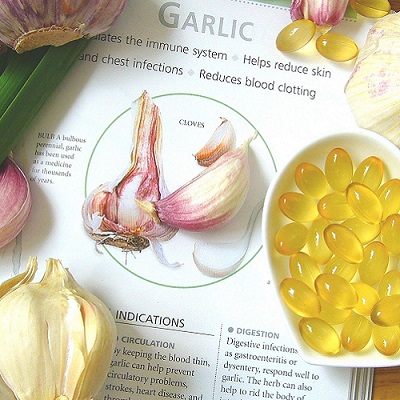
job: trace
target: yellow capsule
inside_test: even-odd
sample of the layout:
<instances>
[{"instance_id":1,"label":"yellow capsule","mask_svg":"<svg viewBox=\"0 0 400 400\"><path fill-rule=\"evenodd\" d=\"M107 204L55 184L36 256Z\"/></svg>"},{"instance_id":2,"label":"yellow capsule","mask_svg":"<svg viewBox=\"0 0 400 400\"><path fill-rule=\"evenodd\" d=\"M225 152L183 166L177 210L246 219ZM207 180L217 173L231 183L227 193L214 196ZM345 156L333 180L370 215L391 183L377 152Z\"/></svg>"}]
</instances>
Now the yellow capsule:
<instances>
[{"instance_id":1,"label":"yellow capsule","mask_svg":"<svg viewBox=\"0 0 400 400\"><path fill-rule=\"evenodd\" d=\"M317 264L323 265L332 257L332 253L326 244L323 233L325 228L329 225L329 221L323 218L316 218L312 223L309 229L307 244L309 255L315 260Z\"/></svg>"},{"instance_id":2,"label":"yellow capsule","mask_svg":"<svg viewBox=\"0 0 400 400\"><path fill-rule=\"evenodd\" d=\"M323 271L325 273L335 274L340 276L349 282L353 279L358 270L358 264L350 263L338 257L334 256L328 261Z\"/></svg>"},{"instance_id":3,"label":"yellow capsule","mask_svg":"<svg viewBox=\"0 0 400 400\"><path fill-rule=\"evenodd\" d=\"M325 162L325 172L326 178L329 184L333 190L341 192L345 191L347 187L351 182L353 174L353 163L351 158L347 151L342 148L334 148L327 156Z\"/></svg>"},{"instance_id":4,"label":"yellow capsule","mask_svg":"<svg viewBox=\"0 0 400 400\"><path fill-rule=\"evenodd\" d=\"M359 273L361 281L369 285L374 285L380 281L386 272L387 268L389 264L389 254L386 248L380 241L375 241L368 244L364 249L364 256L363 260L359 265Z\"/></svg>"},{"instance_id":5,"label":"yellow capsule","mask_svg":"<svg viewBox=\"0 0 400 400\"><path fill-rule=\"evenodd\" d=\"M357 304L351 309L356 313L368 317L370 316L372 310L375 305L379 300L379 294L374 288L367 284L362 282L354 282L352 284L357 294L358 298Z\"/></svg>"},{"instance_id":6,"label":"yellow capsule","mask_svg":"<svg viewBox=\"0 0 400 400\"><path fill-rule=\"evenodd\" d=\"M293 278L285 278L280 285L280 293L281 297L290 310L296 314L303 317L313 317L318 315L322 309L317 294L303 282Z\"/></svg>"},{"instance_id":7,"label":"yellow capsule","mask_svg":"<svg viewBox=\"0 0 400 400\"><path fill-rule=\"evenodd\" d=\"M348 61L354 58L358 55L359 50L357 45L352 39L347 36L341 34L333 33L327 33L317 38L316 43L316 47L319 53L326 58L333 61L339 62L343 62Z\"/></svg>"},{"instance_id":8,"label":"yellow capsule","mask_svg":"<svg viewBox=\"0 0 400 400\"><path fill-rule=\"evenodd\" d=\"M378 224L382 219L383 212L382 209L382 205L378 197L373 190L362 184L358 183L351 183L348 187L346 191L346 195L348 204L351 209L357 217L366 223L374 224Z\"/></svg>"},{"instance_id":9,"label":"yellow capsule","mask_svg":"<svg viewBox=\"0 0 400 400\"><path fill-rule=\"evenodd\" d=\"M314 282L316 278L320 273L320 270L316 262L307 253L299 252L290 256L289 265L289 269L292 277L307 284L310 288L314 289Z\"/></svg>"},{"instance_id":10,"label":"yellow capsule","mask_svg":"<svg viewBox=\"0 0 400 400\"><path fill-rule=\"evenodd\" d=\"M351 309L339 309L335 307L329 303L320 298L321 308L321 312L317 317L325 321L331 325L336 325L344 323L348 319L352 313Z\"/></svg>"},{"instance_id":11,"label":"yellow capsule","mask_svg":"<svg viewBox=\"0 0 400 400\"><path fill-rule=\"evenodd\" d=\"M343 221L355 215L349 205L345 194L341 192L333 192L326 195L319 200L317 204L317 208L320 215L329 220L334 221Z\"/></svg>"},{"instance_id":12,"label":"yellow capsule","mask_svg":"<svg viewBox=\"0 0 400 400\"><path fill-rule=\"evenodd\" d=\"M381 228L381 241L386 247L389 252L395 255L400 255L400 214L390 214L384 221Z\"/></svg>"},{"instance_id":13,"label":"yellow capsule","mask_svg":"<svg viewBox=\"0 0 400 400\"><path fill-rule=\"evenodd\" d=\"M384 172L384 166L382 161L379 157L371 156L363 160L357 167L354 173L353 182L361 183L366 186L375 191L380 185L382 181Z\"/></svg>"},{"instance_id":14,"label":"yellow capsule","mask_svg":"<svg viewBox=\"0 0 400 400\"><path fill-rule=\"evenodd\" d=\"M352 217L343 222L342 225L348 228L356 234L362 244L368 243L372 241L379 235L381 228L380 224L369 224L364 222L357 217Z\"/></svg>"},{"instance_id":15,"label":"yellow capsule","mask_svg":"<svg viewBox=\"0 0 400 400\"><path fill-rule=\"evenodd\" d=\"M324 196L327 192L328 188L328 184L325 175L321 169L317 166L311 163L306 163L306 162L298 165L295 171L295 181L299 189L305 194L314 198L318 199Z\"/></svg>"},{"instance_id":16,"label":"yellow capsule","mask_svg":"<svg viewBox=\"0 0 400 400\"><path fill-rule=\"evenodd\" d=\"M391 179L386 182L378 189L377 194L380 201L382 205L383 215L383 219L384 219L391 214L399 213L398 212L400 209L400 179Z\"/></svg>"},{"instance_id":17,"label":"yellow capsule","mask_svg":"<svg viewBox=\"0 0 400 400\"><path fill-rule=\"evenodd\" d=\"M279 207L283 214L287 216L290 219L297 222L309 222L313 220L318 216L318 212L317 207L315 202L312 198L301 193L295 192L288 192L281 195L279 199Z\"/></svg>"},{"instance_id":18,"label":"yellow capsule","mask_svg":"<svg viewBox=\"0 0 400 400\"><path fill-rule=\"evenodd\" d=\"M391 9L391 3L387 0L350 0L350 4L354 11L363 16L369 18L380 18L385 16L389 13Z\"/></svg>"},{"instance_id":19,"label":"yellow capsule","mask_svg":"<svg viewBox=\"0 0 400 400\"><path fill-rule=\"evenodd\" d=\"M354 287L350 283L340 276L333 274L323 273L316 278L315 282L315 286L317 293L321 298L329 303L335 307L341 309L351 309L357 304L358 298L357 294Z\"/></svg>"},{"instance_id":20,"label":"yellow capsule","mask_svg":"<svg viewBox=\"0 0 400 400\"><path fill-rule=\"evenodd\" d=\"M372 338L375 348L382 354L386 356L393 356L399 351L400 347L400 327L397 325L386 327L381 326L373 324L372 327Z\"/></svg>"},{"instance_id":21,"label":"yellow capsule","mask_svg":"<svg viewBox=\"0 0 400 400\"><path fill-rule=\"evenodd\" d=\"M308 235L308 231L306 227L302 224L297 222L293 222L283 226L277 233L275 239L275 247L277 251L281 254L286 255L290 255L299 252L303 248L306 243Z\"/></svg>"},{"instance_id":22,"label":"yellow capsule","mask_svg":"<svg viewBox=\"0 0 400 400\"><path fill-rule=\"evenodd\" d=\"M365 317L361 315L354 314L345 322L340 334L342 346L348 351L353 352L357 352L363 349L368 343L371 337L372 327L370 321Z\"/></svg>"},{"instance_id":23,"label":"yellow capsule","mask_svg":"<svg viewBox=\"0 0 400 400\"><path fill-rule=\"evenodd\" d=\"M311 348L317 352L326 355L335 355L340 351L341 343L339 335L333 327L325 321L318 318L303 318L299 323L299 331L305 343Z\"/></svg>"},{"instance_id":24,"label":"yellow capsule","mask_svg":"<svg viewBox=\"0 0 400 400\"><path fill-rule=\"evenodd\" d=\"M386 296L391 296L396 294L400 294L400 271L396 270L391 270L386 273L380 281L378 291L380 298L382 298Z\"/></svg>"},{"instance_id":25,"label":"yellow capsule","mask_svg":"<svg viewBox=\"0 0 400 400\"><path fill-rule=\"evenodd\" d=\"M309 41L313 38L316 31L316 27L315 23L309 20L305 19L300 19L295 21L294 21L281 30L276 39L276 45L277 49L283 52L293 52L298 50L305 46Z\"/></svg>"},{"instance_id":26,"label":"yellow capsule","mask_svg":"<svg viewBox=\"0 0 400 400\"><path fill-rule=\"evenodd\" d=\"M394 295L381 298L377 303L376 303L371 312L371 318L372 322L378 325L383 326L391 326L400 324L400 294L396 294Z\"/></svg>"},{"instance_id":27,"label":"yellow capsule","mask_svg":"<svg viewBox=\"0 0 400 400\"><path fill-rule=\"evenodd\" d=\"M360 241L356 235L351 230L344 226L339 224L330 224L324 231L324 235L325 241L328 247L332 252L335 255L350 263L360 263L363 259L363 247Z\"/></svg>"}]
</instances>

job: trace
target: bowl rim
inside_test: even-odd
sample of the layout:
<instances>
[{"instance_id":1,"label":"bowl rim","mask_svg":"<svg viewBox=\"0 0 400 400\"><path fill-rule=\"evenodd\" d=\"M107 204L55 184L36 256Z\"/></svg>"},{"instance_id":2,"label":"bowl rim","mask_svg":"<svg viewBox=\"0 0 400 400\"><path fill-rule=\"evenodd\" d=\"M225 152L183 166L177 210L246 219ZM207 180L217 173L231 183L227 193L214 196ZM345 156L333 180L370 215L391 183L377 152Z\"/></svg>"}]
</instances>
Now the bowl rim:
<instances>
[{"instance_id":1,"label":"bowl rim","mask_svg":"<svg viewBox=\"0 0 400 400\"><path fill-rule=\"evenodd\" d=\"M348 352L342 349L337 355L331 356L320 354L308 347L303 341L298 331L295 331L293 319L301 319L295 316L287 307L283 302L279 293L279 283L273 265L274 261L271 249L275 250L273 245L270 240L271 236L269 225L273 213L277 208L277 202L275 210L271 203L283 192L278 192L284 177L301 162L311 161L305 159L299 161L303 156L319 147L326 147L328 143L339 143L330 149L343 146L339 144L350 139L364 140L370 141L372 145L376 145L381 146L379 150L391 154L398 164L400 172L400 149L388 139L380 134L362 129L364 130L333 133L316 139L306 144L300 148L288 159L280 170L278 170L267 189L263 207L261 224L262 228L262 236L263 252L266 259L266 266L269 270L274 293L277 298L280 309L284 315L285 323L296 346L300 356L303 360L310 364L327 366L346 367L383 367L396 366L400 365L400 351L394 356L385 356L381 354L376 350L370 351L373 346L370 340L369 350L356 353ZM371 156L374 151L370 150L369 154L365 154L364 158ZM276 251L275 256L280 256Z\"/></svg>"}]
</instances>

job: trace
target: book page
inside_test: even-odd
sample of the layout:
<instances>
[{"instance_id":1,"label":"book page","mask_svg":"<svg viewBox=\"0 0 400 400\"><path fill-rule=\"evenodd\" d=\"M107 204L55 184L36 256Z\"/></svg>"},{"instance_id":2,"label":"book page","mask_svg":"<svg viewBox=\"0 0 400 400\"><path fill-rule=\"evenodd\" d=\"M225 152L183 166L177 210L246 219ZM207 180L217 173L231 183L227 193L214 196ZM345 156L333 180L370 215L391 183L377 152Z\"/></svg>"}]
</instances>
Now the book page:
<instances>
[{"instance_id":1,"label":"book page","mask_svg":"<svg viewBox=\"0 0 400 400\"><path fill-rule=\"evenodd\" d=\"M33 210L23 233L1 251L4 279L23 270L30 256L38 256L41 273L47 258L59 258L81 285L104 301L114 315L118 330L118 339L108 377L99 400L163 399L210 400L278 399L291 400L316 399L335 400L348 398L353 370L345 368L330 368L306 364L300 357L278 308L261 242L261 206L271 180L297 150L313 140L332 133L358 130L345 98L344 87L355 63L334 63L319 56L312 45L295 54L280 53L275 46L276 35L290 22L289 1L250 1L216 0L197 1L131 0L115 26L109 31L94 38L54 95L31 126L28 133L15 152L15 158L28 177L33 195ZM257 133L249 145L250 189L244 204L229 223L214 230L199 232L179 229L167 240L145 237L135 250L113 245L118 238L95 240L84 231L82 208L85 198L100 185L115 186L131 167L135 116L131 104L146 91L161 112L162 146L159 152L165 184L170 194L204 171L194 157L225 118L235 129L237 147ZM368 22L350 15L334 30L349 35L361 46L369 27Z\"/></svg>"}]
</instances>

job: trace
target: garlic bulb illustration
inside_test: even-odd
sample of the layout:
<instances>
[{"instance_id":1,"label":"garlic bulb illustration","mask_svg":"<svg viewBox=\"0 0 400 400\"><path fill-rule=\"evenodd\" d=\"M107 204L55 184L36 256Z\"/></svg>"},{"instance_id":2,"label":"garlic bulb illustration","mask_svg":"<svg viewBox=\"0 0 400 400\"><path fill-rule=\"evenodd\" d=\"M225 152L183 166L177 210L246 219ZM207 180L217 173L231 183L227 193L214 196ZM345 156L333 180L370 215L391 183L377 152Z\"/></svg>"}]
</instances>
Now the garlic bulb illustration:
<instances>
[{"instance_id":1,"label":"garlic bulb illustration","mask_svg":"<svg viewBox=\"0 0 400 400\"><path fill-rule=\"evenodd\" d=\"M0 41L14 49L19 53L39 47L49 45L58 46L83 37L90 38L105 31L111 27L126 5L127 0L32 0L7 1L1 0L0 5Z\"/></svg>"},{"instance_id":2,"label":"garlic bulb illustration","mask_svg":"<svg viewBox=\"0 0 400 400\"><path fill-rule=\"evenodd\" d=\"M400 69L399 63L400 57L400 14L390 14L376 21L367 36L366 41L360 51L353 71L345 87L345 93L350 107L357 123L360 127L374 131L386 137L400 147Z\"/></svg>"},{"instance_id":3,"label":"garlic bulb illustration","mask_svg":"<svg viewBox=\"0 0 400 400\"><path fill-rule=\"evenodd\" d=\"M111 313L103 302L80 286L59 260L51 259L47 260L46 270L41 282L32 283L37 267L37 260L34 256L29 261L26 271L0 285L0 395L2 400L90 400L99 393L104 383L110 364L116 341L116 325Z\"/></svg>"},{"instance_id":4,"label":"garlic bulb illustration","mask_svg":"<svg viewBox=\"0 0 400 400\"><path fill-rule=\"evenodd\" d=\"M134 120L133 129L133 147L129 166L122 174L113 181L101 184L86 197L82 209L82 215L86 232L99 244L113 245L128 251L141 251L151 244L161 262L166 263L159 242L169 240L176 234L177 229L167 225L156 223L152 217L142 210L135 200L144 201L156 201L166 197L169 193L164 179L161 158L162 132L162 122L159 110L145 90L140 98L134 101L131 108Z\"/></svg>"},{"instance_id":5,"label":"garlic bulb illustration","mask_svg":"<svg viewBox=\"0 0 400 400\"><path fill-rule=\"evenodd\" d=\"M235 148L236 142L236 133L234 128L231 122L225 118L221 118L222 120L220 124L209 139L199 151L195 154L195 158L198 164L206 167L210 165L218 159L222 155L231 150Z\"/></svg>"}]
</instances>

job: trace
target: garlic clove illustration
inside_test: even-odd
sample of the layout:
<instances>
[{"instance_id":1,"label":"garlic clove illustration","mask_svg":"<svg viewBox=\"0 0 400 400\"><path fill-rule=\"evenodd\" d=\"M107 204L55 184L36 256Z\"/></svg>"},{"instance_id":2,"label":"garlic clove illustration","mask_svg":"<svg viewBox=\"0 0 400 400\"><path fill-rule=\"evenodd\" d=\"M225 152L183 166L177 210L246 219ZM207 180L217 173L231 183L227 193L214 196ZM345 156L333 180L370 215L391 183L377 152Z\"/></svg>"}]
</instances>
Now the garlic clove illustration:
<instances>
[{"instance_id":1,"label":"garlic clove illustration","mask_svg":"<svg viewBox=\"0 0 400 400\"><path fill-rule=\"evenodd\" d=\"M245 141L240 147L224 154L203 171L191 180L166 197L155 201L144 201L136 200L141 207L159 223L191 231L204 231L217 228L229 222L236 214L242 206L247 196L250 183L250 171L248 161L248 150L250 142L255 139L257 133Z\"/></svg>"},{"instance_id":2,"label":"garlic clove illustration","mask_svg":"<svg viewBox=\"0 0 400 400\"><path fill-rule=\"evenodd\" d=\"M86 197L82 209L82 214L85 230L98 244L112 245L127 251L141 251L151 244L160 260L166 261L157 242L170 240L176 233L178 229L167 225L156 223L138 204L135 200L144 201L158 201L169 194L164 178L161 159L162 127L160 111L145 90L140 98L134 101L131 108L134 120L133 129L133 145L129 167L113 181L99 185Z\"/></svg>"},{"instance_id":3,"label":"garlic clove illustration","mask_svg":"<svg viewBox=\"0 0 400 400\"><path fill-rule=\"evenodd\" d=\"M254 229L255 223L263 207L263 202L259 202L252 211L244 234L237 241L230 243L226 243L196 242L194 246L193 259L199 271L205 275L214 278L222 278L231 274L240 266L248 250Z\"/></svg>"},{"instance_id":4,"label":"garlic clove illustration","mask_svg":"<svg viewBox=\"0 0 400 400\"><path fill-rule=\"evenodd\" d=\"M0 165L0 217L0 247L3 247L16 237L22 230L26 223L30 213L32 205L32 200L30 188L27 180L24 174L10 156Z\"/></svg>"},{"instance_id":5,"label":"garlic clove illustration","mask_svg":"<svg viewBox=\"0 0 400 400\"><path fill-rule=\"evenodd\" d=\"M93 398L100 390L106 378L116 341L116 327L115 322L108 308L95 296L79 286L70 273L59 260L49 259L46 264L46 271L41 281L36 283L26 283L0 297L0 394L4 392L6 400L45 400L64 399L85 400ZM30 258L28 269L37 264L36 258Z\"/></svg>"},{"instance_id":6,"label":"garlic clove illustration","mask_svg":"<svg viewBox=\"0 0 400 400\"><path fill-rule=\"evenodd\" d=\"M400 121L398 117L400 101L400 49L399 45L400 37L400 14L390 14L376 21L368 33L365 44L361 48L352 73L344 88L348 103L357 123L360 127L374 131L386 137L400 147Z\"/></svg>"},{"instance_id":7,"label":"garlic clove illustration","mask_svg":"<svg viewBox=\"0 0 400 400\"><path fill-rule=\"evenodd\" d=\"M199 151L195 154L195 158L198 164L202 166L209 166L215 161L222 155L227 152L235 148L236 144L236 133L232 123L225 118L220 118L223 120L220 124L209 139Z\"/></svg>"},{"instance_id":8,"label":"garlic clove illustration","mask_svg":"<svg viewBox=\"0 0 400 400\"><path fill-rule=\"evenodd\" d=\"M89 38L108 30L122 12L128 0L49 0L20 0L18 1L2 1L0 9L0 41L20 53L39 47L49 45L58 46L83 37Z\"/></svg>"}]
</instances>

